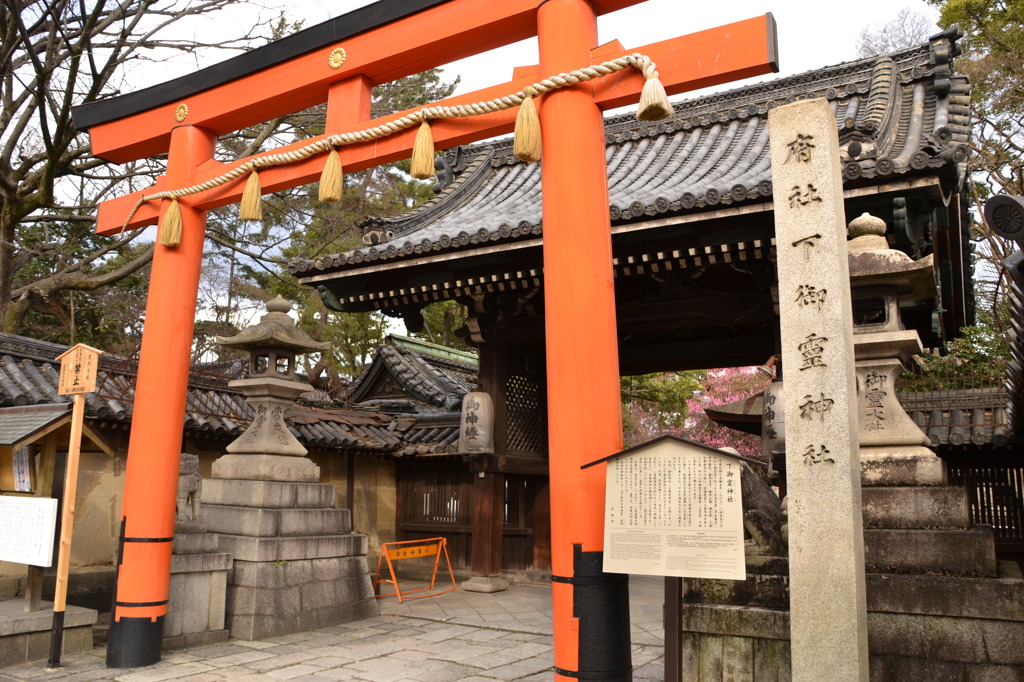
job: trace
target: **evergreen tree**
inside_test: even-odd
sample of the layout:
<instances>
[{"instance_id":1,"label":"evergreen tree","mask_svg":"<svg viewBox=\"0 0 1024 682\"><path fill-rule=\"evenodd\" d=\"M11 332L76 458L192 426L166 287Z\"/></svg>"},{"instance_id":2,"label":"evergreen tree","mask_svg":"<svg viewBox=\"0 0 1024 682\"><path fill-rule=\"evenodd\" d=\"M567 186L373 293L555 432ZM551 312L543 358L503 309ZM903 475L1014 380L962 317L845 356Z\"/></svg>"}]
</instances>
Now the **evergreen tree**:
<instances>
[{"instance_id":1,"label":"evergreen tree","mask_svg":"<svg viewBox=\"0 0 1024 682\"><path fill-rule=\"evenodd\" d=\"M1000 262L1017 248L1014 243L1000 238L985 223L980 208L988 198L1000 192L1024 196L1024 35L1024 0L928 0L941 11L939 25L945 28L956 25L966 34L959 44L964 52L955 62L956 70L969 76L974 87L971 99L973 127L971 142L971 179L970 188L972 203L978 210L972 212L972 238L978 263L975 280L979 312L1002 335L1009 334L1008 308L1005 304L1008 281Z\"/></svg>"}]
</instances>

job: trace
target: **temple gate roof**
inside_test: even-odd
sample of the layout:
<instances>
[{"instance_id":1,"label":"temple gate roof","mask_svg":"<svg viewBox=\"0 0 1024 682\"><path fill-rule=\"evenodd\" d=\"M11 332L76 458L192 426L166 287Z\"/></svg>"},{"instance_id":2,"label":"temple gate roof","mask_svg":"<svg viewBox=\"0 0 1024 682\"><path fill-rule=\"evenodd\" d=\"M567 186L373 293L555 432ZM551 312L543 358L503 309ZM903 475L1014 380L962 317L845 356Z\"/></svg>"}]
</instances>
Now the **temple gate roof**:
<instances>
[{"instance_id":1,"label":"temple gate roof","mask_svg":"<svg viewBox=\"0 0 1024 682\"><path fill-rule=\"evenodd\" d=\"M925 192L937 201L947 200L962 182L968 150L970 84L952 70L952 59L958 52L955 29L935 35L928 44L882 56L859 60L677 103L669 120L643 123L628 115L606 118L607 157L613 241L636 240L638 233L671 225L710 230L704 223L772 211L772 189L768 147L767 110L801 98L822 97L831 103L840 137L846 198L898 192ZM542 236L539 164L525 164L513 156L511 139L452 149L438 162L439 195L402 217L368 220L363 226L365 246L342 253L292 261L288 267L302 282L317 287L328 306L343 310L390 309L470 294L484 282L516 282L521 287L538 286L543 278L539 268L500 267L500 263L516 261L507 253L539 246ZM480 278L457 277L446 264L443 275L422 277L421 266L457 263L464 268L467 259L477 259ZM910 234L912 227L895 225L906 250L930 251L929 236ZM728 233L702 239L704 254L690 248L689 256L708 255L715 247L730 242ZM767 251L771 244L752 240L742 248ZM404 283L392 268L405 268L410 275ZM616 266L627 265L617 252Z\"/></svg>"}]
</instances>

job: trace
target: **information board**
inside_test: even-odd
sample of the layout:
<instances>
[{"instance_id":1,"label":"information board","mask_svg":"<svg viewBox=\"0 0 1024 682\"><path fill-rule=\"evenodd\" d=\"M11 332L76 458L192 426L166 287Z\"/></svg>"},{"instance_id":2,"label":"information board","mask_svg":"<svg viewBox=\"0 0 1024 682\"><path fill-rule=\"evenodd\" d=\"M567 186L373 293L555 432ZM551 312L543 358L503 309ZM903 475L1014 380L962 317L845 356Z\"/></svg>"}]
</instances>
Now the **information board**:
<instances>
[{"instance_id":1,"label":"information board","mask_svg":"<svg viewBox=\"0 0 1024 682\"><path fill-rule=\"evenodd\" d=\"M13 452L13 463L14 489L19 492L31 492L32 488L31 471L31 462L28 447L17 450Z\"/></svg>"},{"instance_id":2,"label":"information board","mask_svg":"<svg viewBox=\"0 0 1024 682\"><path fill-rule=\"evenodd\" d=\"M603 568L604 572L666 576L742 580L746 578L741 495L741 470L739 461L724 453L676 439L661 439L608 460L605 518L605 547Z\"/></svg>"},{"instance_id":3,"label":"information board","mask_svg":"<svg viewBox=\"0 0 1024 682\"><path fill-rule=\"evenodd\" d=\"M98 357L103 352L83 344L77 344L61 355L55 358L61 361L59 377L58 394L65 395L83 394L95 391L97 380Z\"/></svg>"},{"instance_id":4,"label":"information board","mask_svg":"<svg viewBox=\"0 0 1024 682\"><path fill-rule=\"evenodd\" d=\"M43 498L12 496L0 496L0 560L45 567L51 566L52 560L53 548L58 500L54 498Z\"/></svg>"}]
</instances>

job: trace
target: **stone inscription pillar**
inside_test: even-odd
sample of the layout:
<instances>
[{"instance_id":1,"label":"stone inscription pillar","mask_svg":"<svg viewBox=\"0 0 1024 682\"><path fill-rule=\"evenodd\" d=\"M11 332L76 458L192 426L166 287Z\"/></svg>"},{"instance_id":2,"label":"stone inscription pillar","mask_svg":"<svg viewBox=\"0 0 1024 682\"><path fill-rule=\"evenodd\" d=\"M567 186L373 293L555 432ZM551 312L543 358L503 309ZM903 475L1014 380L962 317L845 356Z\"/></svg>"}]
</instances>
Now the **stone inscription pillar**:
<instances>
[{"instance_id":1,"label":"stone inscription pillar","mask_svg":"<svg viewBox=\"0 0 1024 682\"><path fill-rule=\"evenodd\" d=\"M834 115L825 99L811 99L776 108L769 112L777 249L783 368L785 372L786 457L788 493L791 603L790 618L793 681L828 680L836 682L869 679L857 408L850 291L838 137Z\"/></svg>"}]
</instances>

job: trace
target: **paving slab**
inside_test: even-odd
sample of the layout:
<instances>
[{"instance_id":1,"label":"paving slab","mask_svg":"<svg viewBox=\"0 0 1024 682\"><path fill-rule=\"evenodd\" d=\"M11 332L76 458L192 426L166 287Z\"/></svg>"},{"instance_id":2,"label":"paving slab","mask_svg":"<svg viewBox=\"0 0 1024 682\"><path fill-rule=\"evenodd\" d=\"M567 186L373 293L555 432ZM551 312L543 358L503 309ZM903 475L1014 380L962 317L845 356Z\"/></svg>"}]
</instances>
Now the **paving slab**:
<instances>
[{"instance_id":1,"label":"paving slab","mask_svg":"<svg viewBox=\"0 0 1024 682\"><path fill-rule=\"evenodd\" d=\"M553 655L550 586L514 583L507 591L495 593L454 592L399 603L395 597L380 598L381 614L374 618L253 641L235 640L165 652L157 665L127 670L105 668L105 648L97 647L92 652L62 657L63 668L49 673L43 660L0 669L0 682L81 682L103 680L150 682L218 682L222 680L348 680L370 682L481 682L499 680L536 681L552 679ZM634 681L663 680L662 578L631 577L631 631L633 635ZM420 587L412 581L403 581L403 587Z\"/></svg>"}]
</instances>

